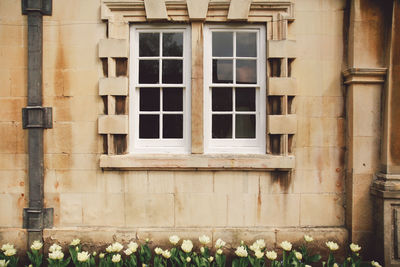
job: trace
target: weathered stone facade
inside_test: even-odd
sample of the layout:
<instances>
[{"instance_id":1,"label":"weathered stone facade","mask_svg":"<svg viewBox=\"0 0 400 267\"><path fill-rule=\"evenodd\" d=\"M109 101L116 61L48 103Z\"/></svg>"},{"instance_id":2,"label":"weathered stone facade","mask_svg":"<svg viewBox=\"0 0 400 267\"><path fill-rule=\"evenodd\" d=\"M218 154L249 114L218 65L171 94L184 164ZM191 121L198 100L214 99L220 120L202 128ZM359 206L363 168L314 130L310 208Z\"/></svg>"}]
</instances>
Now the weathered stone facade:
<instances>
[{"instance_id":1,"label":"weathered stone facade","mask_svg":"<svg viewBox=\"0 0 400 267\"><path fill-rule=\"evenodd\" d=\"M44 239L66 242L77 235L89 242L127 241L134 238L166 241L171 233L195 239L201 233L224 239L234 245L241 241L264 237L270 248L283 240L299 241L304 233L310 233L321 242L330 238L342 243L357 242L372 256L375 240L373 202L381 203L372 197L370 190L375 173L399 174L396 168L383 169L379 166L398 166L397 119L398 63L399 59L397 33L399 1L345 0L321 0L275 1L276 7L269 1L161 1L85 1L53 1L53 14L43 18L43 106L53 108L53 128L44 130L44 207L54 208L54 228L43 230ZM205 155L203 143L203 25L214 23L258 23L266 26L268 40L266 62L280 59L280 78L266 73L268 97L279 95L282 106L281 115L267 115L267 155ZM192 42L192 91L191 154L175 156L129 154L129 96L129 23L184 23L191 26ZM27 132L22 128L22 109L27 104L27 19L21 12L21 2L13 0L2 0L0 4L0 211L0 240L8 240L23 248L26 244L26 230L22 228L23 210L28 204ZM279 137L278 153L271 153L272 135Z\"/></svg>"}]
</instances>

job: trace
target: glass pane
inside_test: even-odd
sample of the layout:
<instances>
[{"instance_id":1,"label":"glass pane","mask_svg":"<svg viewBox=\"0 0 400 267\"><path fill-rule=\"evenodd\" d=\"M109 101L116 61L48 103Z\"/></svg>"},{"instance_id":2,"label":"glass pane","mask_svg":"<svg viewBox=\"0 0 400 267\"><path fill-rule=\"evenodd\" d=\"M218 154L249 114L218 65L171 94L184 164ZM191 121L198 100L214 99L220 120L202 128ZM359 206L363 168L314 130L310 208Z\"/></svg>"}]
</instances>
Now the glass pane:
<instances>
[{"instance_id":1,"label":"glass pane","mask_svg":"<svg viewBox=\"0 0 400 267\"><path fill-rule=\"evenodd\" d=\"M157 60L140 60L139 63L139 83L146 84L157 84L159 81L159 61Z\"/></svg>"},{"instance_id":2,"label":"glass pane","mask_svg":"<svg viewBox=\"0 0 400 267\"><path fill-rule=\"evenodd\" d=\"M183 111L183 88L163 88L163 111Z\"/></svg>"},{"instance_id":3,"label":"glass pane","mask_svg":"<svg viewBox=\"0 0 400 267\"><path fill-rule=\"evenodd\" d=\"M240 84L247 83L252 84L256 84L257 82L257 73L256 60L237 60L236 63L236 83Z\"/></svg>"},{"instance_id":4,"label":"glass pane","mask_svg":"<svg viewBox=\"0 0 400 267\"><path fill-rule=\"evenodd\" d=\"M255 111L255 88L236 88L235 92L236 106L235 104L236 110L237 111Z\"/></svg>"},{"instance_id":5,"label":"glass pane","mask_svg":"<svg viewBox=\"0 0 400 267\"><path fill-rule=\"evenodd\" d=\"M139 138L148 139L160 138L159 137L159 115L147 115L141 114L139 117Z\"/></svg>"},{"instance_id":6,"label":"glass pane","mask_svg":"<svg viewBox=\"0 0 400 267\"><path fill-rule=\"evenodd\" d=\"M212 88L212 111L232 111L232 106L233 108L232 101L232 88Z\"/></svg>"},{"instance_id":7,"label":"glass pane","mask_svg":"<svg viewBox=\"0 0 400 267\"><path fill-rule=\"evenodd\" d=\"M220 60L214 59L213 62L213 71L212 69L213 75L213 83L232 83L233 81L233 60Z\"/></svg>"},{"instance_id":8,"label":"glass pane","mask_svg":"<svg viewBox=\"0 0 400 267\"><path fill-rule=\"evenodd\" d=\"M147 56L159 56L159 47L160 45L159 40L160 36L159 38L160 33L139 33L139 55L140 57Z\"/></svg>"},{"instance_id":9,"label":"glass pane","mask_svg":"<svg viewBox=\"0 0 400 267\"><path fill-rule=\"evenodd\" d=\"M256 126L255 119L255 115L238 115L237 113L236 117L235 134L236 138L255 138L255 130Z\"/></svg>"},{"instance_id":10,"label":"glass pane","mask_svg":"<svg viewBox=\"0 0 400 267\"><path fill-rule=\"evenodd\" d=\"M163 33L163 56L183 56L183 33Z\"/></svg>"},{"instance_id":11,"label":"glass pane","mask_svg":"<svg viewBox=\"0 0 400 267\"><path fill-rule=\"evenodd\" d=\"M162 63L162 82L168 84L181 84L183 80L182 67L183 69L183 61L181 60L163 60Z\"/></svg>"},{"instance_id":12,"label":"glass pane","mask_svg":"<svg viewBox=\"0 0 400 267\"><path fill-rule=\"evenodd\" d=\"M256 33L252 32L238 32L236 36L236 55L239 57L257 57L257 38Z\"/></svg>"},{"instance_id":13,"label":"glass pane","mask_svg":"<svg viewBox=\"0 0 400 267\"><path fill-rule=\"evenodd\" d=\"M232 115L230 114L228 115L212 115L212 138L232 138Z\"/></svg>"},{"instance_id":14,"label":"glass pane","mask_svg":"<svg viewBox=\"0 0 400 267\"><path fill-rule=\"evenodd\" d=\"M179 114L164 114L163 117L163 138L182 138L183 136L183 115Z\"/></svg>"},{"instance_id":15,"label":"glass pane","mask_svg":"<svg viewBox=\"0 0 400 267\"><path fill-rule=\"evenodd\" d=\"M232 57L233 55L233 32L212 32L212 56L219 57Z\"/></svg>"},{"instance_id":16,"label":"glass pane","mask_svg":"<svg viewBox=\"0 0 400 267\"><path fill-rule=\"evenodd\" d=\"M160 111L160 89L158 88L140 88L140 111Z\"/></svg>"}]
</instances>

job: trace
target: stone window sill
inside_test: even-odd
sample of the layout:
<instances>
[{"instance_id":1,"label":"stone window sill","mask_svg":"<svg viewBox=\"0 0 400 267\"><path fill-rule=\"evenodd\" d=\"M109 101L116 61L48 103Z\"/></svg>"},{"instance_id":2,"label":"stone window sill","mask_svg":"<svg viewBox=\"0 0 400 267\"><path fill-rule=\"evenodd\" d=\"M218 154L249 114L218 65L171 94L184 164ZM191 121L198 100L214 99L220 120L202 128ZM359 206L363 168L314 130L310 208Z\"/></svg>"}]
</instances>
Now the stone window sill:
<instances>
[{"instance_id":1,"label":"stone window sill","mask_svg":"<svg viewBox=\"0 0 400 267\"><path fill-rule=\"evenodd\" d=\"M238 155L216 154L211 155L205 154L178 155L174 154L168 155L162 155L158 154L146 155L127 154L125 155L101 155L100 160L100 167L104 169L129 170L255 170L287 170L294 169L295 165L295 156L290 156L255 155Z\"/></svg>"}]
</instances>

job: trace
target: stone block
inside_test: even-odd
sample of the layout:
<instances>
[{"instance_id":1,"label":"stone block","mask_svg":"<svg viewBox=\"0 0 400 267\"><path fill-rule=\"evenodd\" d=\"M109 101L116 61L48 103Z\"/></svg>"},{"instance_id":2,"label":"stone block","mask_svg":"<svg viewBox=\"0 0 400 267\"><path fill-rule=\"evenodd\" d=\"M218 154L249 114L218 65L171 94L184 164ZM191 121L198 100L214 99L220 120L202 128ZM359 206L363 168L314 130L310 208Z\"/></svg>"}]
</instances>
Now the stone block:
<instances>
[{"instance_id":1,"label":"stone block","mask_svg":"<svg viewBox=\"0 0 400 267\"><path fill-rule=\"evenodd\" d=\"M0 124L0 138L3 142L0 142L0 149L1 153L16 153L17 151L17 138L16 140L17 133L17 129L15 124L10 122L3 122L1 123Z\"/></svg>"},{"instance_id":2,"label":"stone block","mask_svg":"<svg viewBox=\"0 0 400 267\"><path fill-rule=\"evenodd\" d=\"M0 193L0 210L2 211L0 214L0 224L4 227L13 227L17 228L21 227L22 223L22 211L25 206L26 208L26 199L24 194L18 193Z\"/></svg>"},{"instance_id":3,"label":"stone block","mask_svg":"<svg viewBox=\"0 0 400 267\"><path fill-rule=\"evenodd\" d=\"M73 226L82 225L83 219L82 214L83 216L82 203L82 196L84 195L77 193L62 193L64 194L60 194L60 225L63 226Z\"/></svg>"},{"instance_id":4,"label":"stone block","mask_svg":"<svg viewBox=\"0 0 400 267\"><path fill-rule=\"evenodd\" d=\"M0 27L0 45L3 46L22 46L24 43L23 28L19 25L12 25L2 24Z\"/></svg>"},{"instance_id":5,"label":"stone block","mask_svg":"<svg viewBox=\"0 0 400 267\"><path fill-rule=\"evenodd\" d=\"M174 171L175 181L175 187L174 189L176 193L213 193L213 172L209 171Z\"/></svg>"},{"instance_id":6,"label":"stone block","mask_svg":"<svg viewBox=\"0 0 400 267\"><path fill-rule=\"evenodd\" d=\"M144 194L136 193L134 194L125 194L125 213L126 225L130 227L170 227L174 226L174 194Z\"/></svg>"},{"instance_id":7,"label":"stone block","mask_svg":"<svg viewBox=\"0 0 400 267\"><path fill-rule=\"evenodd\" d=\"M250 7L252 1L250 0L231 0L230 4L227 18L229 19L227 20L242 20L246 21L248 18Z\"/></svg>"},{"instance_id":8,"label":"stone block","mask_svg":"<svg viewBox=\"0 0 400 267\"><path fill-rule=\"evenodd\" d=\"M257 205L257 194L230 194L226 197L228 198L227 213L227 226L234 227L250 227L256 225Z\"/></svg>"},{"instance_id":9,"label":"stone block","mask_svg":"<svg viewBox=\"0 0 400 267\"><path fill-rule=\"evenodd\" d=\"M27 68L16 68L14 69L10 69L11 78L10 83L11 81L11 95L15 97L23 97L27 96L27 76L28 78L27 72Z\"/></svg>"},{"instance_id":10,"label":"stone block","mask_svg":"<svg viewBox=\"0 0 400 267\"><path fill-rule=\"evenodd\" d=\"M380 140L379 138L371 137L353 137L353 147L352 162L352 166L354 174L369 173L373 173L377 170L379 162Z\"/></svg>"},{"instance_id":11,"label":"stone block","mask_svg":"<svg viewBox=\"0 0 400 267\"><path fill-rule=\"evenodd\" d=\"M12 68L20 68L24 66L27 66L27 51L26 47L20 46L10 46L6 45L8 46L0 46L0 56L2 59L2 66L6 66L11 69Z\"/></svg>"},{"instance_id":12,"label":"stone block","mask_svg":"<svg viewBox=\"0 0 400 267\"><path fill-rule=\"evenodd\" d=\"M16 153L19 154L23 154L28 153L28 131L24 130L22 126L22 122L16 122L15 124L14 122L16 129Z\"/></svg>"},{"instance_id":13,"label":"stone block","mask_svg":"<svg viewBox=\"0 0 400 267\"><path fill-rule=\"evenodd\" d=\"M323 70L320 64L320 60L308 59L296 59L296 69L292 71L296 72L296 78L298 86L298 94L302 96L322 96L323 94L321 89L323 85L323 80L322 76ZM311 79L308 77L312 77Z\"/></svg>"},{"instance_id":14,"label":"stone block","mask_svg":"<svg viewBox=\"0 0 400 267\"><path fill-rule=\"evenodd\" d=\"M301 197L300 210L301 208L300 217L300 224L303 226L340 226L344 224L344 202L342 194L302 194ZM322 214L325 216L320 216Z\"/></svg>"},{"instance_id":15,"label":"stone block","mask_svg":"<svg viewBox=\"0 0 400 267\"><path fill-rule=\"evenodd\" d=\"M137 236L140 242L146 240L144 239L149 238L154 245L161 247L165 247L169 248L173 245L169 242L169 236L176 235L180 237L179 245L184 240L188 240L188 239L192 241L194 246L194 251L198 251L201 245L198 239L199 236L204 235L208 235L212 240L213 231L209 228L194 228L187 227L183 228L139 228L137 232ZM208 245L211 246L211 244Z\"/></svg>"},{"instance_id":16,"label":"stone block","mask_svg":"<svg viewBox=\"0 0 400 267\"><path fill-rule=\"evenodd\" d=\"M94 154L66 154L44 154L45 165L47 169L60 170L70 169L71 170L96 170L98 167L98 155Z\"/></svg>"},{"instance_id":17,"label":"stone block","mask_svg":"<svg viewBox=\"0 0 400 267\"><path fill-rule=\"evenodd\" d=\"M125 191L125 172L123 171L108 171L104 172L98 171L97 174L97 180L99 191L100 192L104 192L108 194L112 193L114 194L119 193L117 194L124 193Z\"/></svg>"},{"instance_id":18,"label":"stone block","mask_svg":"<svg viewBox=\"0 0 400 267\"><path fill-rule=\"evenodd\" d=\"M147 20L163 20L168 18L166 6L164 0L144 0L146 15Z\"/></svg>"},{"instance_id":19,"label":"stone block","mask_svg":"<svg viewBox=\"0 0 400 267\"><path fill-rule=\"evenodd\" d=\"M336 170L337 168L342 169L344 165L345 152L344 148L332 147L306 147L302 148L296 148L296 165L298 169L303 170Z\"/></svg>"},{"instance_id":20,"label":"stone block","mask_svg":"<svg viewBox=\"0 0 400 267\"><path fill-rule=\"evenodd\" d=\"M296 42L293 40L268 40L267 49L267 57L270 58L296 58L297 53L296 52Z\"/></svg>"},{"instance_id":21,"label":"stone block","mask_svg":"<svg viewBox=\"0 0 400 267\"><path fill-rule=\"evenodd\" d=\"M296 95L297 93L297 83L295 78L285 77L269 77L268 80L268 95Z\"/></svg>"},{"instance_id":22,"label":"stone block","mask_svg":"<svg viewBox=\"0 0 400 267\"><path fill-rule=\"evenodd\" d=\"M13 246L17 249L17 253L25 250L27 242L27 231L24 229L19 228L15 228L11 230L8 228L4 228L0 229L0 240L1 240L5 243L10 243L15 245ZM1 8L1 3L0 5L0 10Z\"/></svg>"},{"instance_id":23,"label":"stone block","mask_svg":"<svg viewBox=\"0 0 400 267\"><path fill-rule=\"evenodd\" d=\"M277 226L281 227L290 226L299 226L300 216L300 204L299 206L300 197L299 195L291 194L275 194L267 195L263 194L258 196L257 203L257 217L256 226Z\"/></svg>"},{"instance_id":24,"label":"stone block","mask_svg":"<svg viewBox=\"0 0 400 267\"><path fill-rule=\"evenodd\" d=\"M9 193L20 194L24 194L25 192L25 185L27 182L27 172L24 170L0 170L0 195L1 193L5 194Z\"/></svg>"},{"instance_id":25,"label":"stone block","mask_svg":"<svg viewBox=\"0 0 400 267\"><path fill-rule=\"evenodd\" d=\"M208 9L208 6L209 0L187 0L187 5L189 17L192 20L204 20L206 17Z\"/></svg>"},{"instance_id":26,"label":"stone block","mask_svg":"<svg viewBox=\"0 0 400 267\"><path fill-rule=\"evenodd\" d=\"M125 39L101 39L99 43L99 57L102 58L112 57L113 58L127 58L129 49L128 45L128 41Z\"/></svg>"},{"instance_id":27,"label":"stone block","mask_svg":"<svg viewBox=\"0 0 400 267\"><path fill-rule=\"evenodd\" d=\"M25 154L12 154L6 153L8 154L1 154L0 152L0 170L14 170L12 171L19 170L23 170L27 169L26 162L27 164L27 155Z\"/></svg>"},{"instance_id":28,"label":"stone block","mask_svg":"<svg viewBox=\"0 0 400 267\"><path fill-rule=\"evenodd\" d=\"M99 94L102 95L108 95L127 96L128 94L128 78L126 77L119 77L115 78L101 78L99 81Z\"/></svg>"},{"instance_id":29,"label":"stone block","mask_svg":"<svg viewBox=\"0 0 400 267\"><path fill-rule=\"evenodd\" d=\"M174 174L173 172L165 171L149 171L148 174L148 189L150 194L157 193L174 193Z\"/></svg>"},{"instance_id":30,"label":"stone block","mask_svg":"<svg viewBox=\"0 0 400 267\"><path fill-rule=\"evenodd\" d=\"M296 193L333 193L343 193L345 184L344 183L344 170L339 168L335 170L331 169L325 170L296 170L295 177L293 180L293 192Z\"/></svg>"},{"instance_id":31,"label":"stone block","mask_svg":"<svg viewBox=\"0 0 400 267\"><path fill-rule=\"evenodd\" d=\"M3 122L21 122L22 120L22 109L26 104L25 99L23 98L5 98L1 97L0 100L0 107L1 105L0 114L0 121Z\"/></svg>"},{"instance_id":32,"label":"stone block","mask_svg":"<svg viewBox=\"0 0 400 267\"><path fill-rule=\"evenodd\" d=\"M101 76L99 69L81 70L78 71L73 69L69 69L62 72L62 95L67 96L94 96L98 97L98 90L99 76Z\"/></svg>"},{"instance_id":33,"label":"stone block","mask_svg":"<svg viewBox=\"0 0 400 267\"><path fill-rule=\"evenodd\" d=\"M98 133L101 134L127 134L128 132L128 116L126 115L101 115L100 117L99 115L98 126Z\"/></svg>"},{"instance_id":34,"label":"stone block","mask_svg":"<svg viewBox=\"0 0 400 267\"><path fill-rule=\"evenodd\" d=\"M223 194L195 193L183 193L175 195L175 226L180 227L203 227L208 226L219 227L226 226L227 220L227 196Z\"/></svg>"},{"instance_id":35,"label":"stone block","mask_svg":"<svg viewBox=\"0 0 400 267\"><path fill-rule=\"evenodd\" d=\"M377 137L380 135L381 127L381 85L353 85L353 95L354 99L362 99L362 101L354 101L352 111L353 109L353 132L354 136L364 136Z\"/></svg>"},{"instance_id":36,"label":"stone block","mask_svg":"<svg viewBox=\"0 0 400 267\"><path fill-rule=\"evenodd\" d=\"M269 115L268 118L268 133L273 134L292 134L296 133L297 129L297 119L296 115Z\"/></svg>"},{"instance_id":37,"label":"stone block","mask_svg":"<svg viewBox=\"0 0 400 267\"><path fill-rule=\"evenodd\" d=\"M65 122L76 121L74 122L82 121L86 121L93 122L97 120L99 112L97 107L99 99L99 96L76 96L72 97L47 97L43 99L43 105L53 107L53 121L60 122Z\"/></svg>"},{"instance_id":38,"label":"stone block","mask_svg":"<svg viewBox=\"0 0 400 267\"><path fill-rule=\"evenodd\" d=\"M248 193L248 172L242 171L243 172L237 171L219 171L214 173L214 192L224 194L235 193L240 194L244 193Z\"/></svg>"},{"instance_id":39,"label":"stone block","mask_svg":"<svg viewBox=\"0 0 400 267\"><path fill-rule=\"evenodd\" d=\"M82 204L83 224L90 226L105 226L109 227L112 226L121 227L125 226L125 207L124 194L115 194L97 193L92 194L86 194L82 196Z\"/></svg>"},{"instance_id":40,"label":"stone block","mask_svg":"<svg viewBox=\"0 0 400 267\"><path fill-rule=\"evenodd\" d=\"M282 194L293 193L293 189L295 178L285 172L265 172L260 175L260 186L259 188L260 194Z\"/></svg>"},{"instance_id":41,"label":"stone block","mask_svg":"<svg viewBox=\"0 0 400 267\"><path fill-rule=\"evenodd\" d=\"M98 186L96 174L96 170L60 170L56 171L57 183L59 184L55 184L55 187L59 193L81 193L98 192Z\"/></svg>"},{"instance_id":42,"label":"stone block","mask_svg":"<svg viewBox=\"0 0 400 267\"><path fill-rule=\"evenodd\" d=\"M51 131L44 131L44 149L45 153L95 153L99 150L98 143L102 140L99 136L97 132L97 127L95 122L77 122L69 123L59 122L61 123L54 122L53 127Z\"/></svg>"},{"instance_id":43,"label":"stone block","mask_svg":"<svg viewBox=\"0 0 400 267\"><path fill-rule=\"evenodd\" d=\"M132 172L127 172L125 175L125 192L128 193L147 193L148 191L148 172L146 171L130 171Z\"/></svg>"},{"instance_id":44,"label":"stone block","mask_svg":"<svg viewBox=\"0 0 400 267\"><path fill-rule=\"evenodd\" d=\"M7 97L11 96L11 77L10 70L8 69L0 69L0 82L2 85L2 90L0 90L0 97Z\"/></svg>"}]
</instances>

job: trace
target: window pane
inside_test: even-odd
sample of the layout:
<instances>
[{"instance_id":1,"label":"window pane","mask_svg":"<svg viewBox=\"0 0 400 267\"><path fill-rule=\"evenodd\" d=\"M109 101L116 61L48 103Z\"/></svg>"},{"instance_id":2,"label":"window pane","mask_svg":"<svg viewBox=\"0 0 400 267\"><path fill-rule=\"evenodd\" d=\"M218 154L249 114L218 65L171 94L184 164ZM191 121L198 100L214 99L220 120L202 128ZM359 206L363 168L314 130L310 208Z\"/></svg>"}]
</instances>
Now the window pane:
<instances>
[{"instance_id":1,"label":"window pane","mask_svg":"<svg viewBox=\"0 0 400 267\"><path fill-rule=\"evenodd\" d=\"M212 111L232 111L232 88L212 88Z\"/></svg>"},{"instance_id":2,"label":"window pane","mask_svg":"<svg viewBox=\"0 0 400 267\"><path fill-rule=\"evenodd\" d=\"M139 55L140 57L147 56L159 56L159 45L160 47L159 38L160 33L139 33Z\"/></svg>"},{"instance_id":3,"label":"window pane","mask_svg":"<svg viewBox=\"0 0 400 267\"><path fill-rule=\"evenodd\" d=\"M157 60L140 60L139 63L139 83L148 84L157 84L159 81L159 61Z\"/></svg>"},{"instance_id":4,"label":"window pane","mask_svg":"<svg viewBox=\"0 0 400 267\"><path fill-rule=\"evenodd\" d=\"M232 138L232 115L230 114L228 115L212 115L212 138Z\"/></svg>"},{"instance_id":5,"label":"window pane","mask_svg":"<svg viewBox=\"0 0 400 267\"><path fill-rule=\"evenodd\" d=\"M255 115L236 115L236 117L235 134L236 138L255 138L255 124L256 126L255 119Z\"/></svg>"},{"instance_id":6,"label":"window pane","mask_svg":"<svg viewBox=\"0 0 400 267\"><path fill-rule=\"evenodd\" d=\"M163 88L163 111L183 111L183 88Z\"/></svg>"},{"instance_id":7,"label":"window pane","mask_svg":"<svg viewBox=\"0 0 400 267\"><path fill-rule=\"evenodd\" d=\"M236 110L237 111L255 111L255 88L236 88L235 92L236 106L235 104Z\"/></svg>"},{"instance_id":8,"label":"window pane","mask_svg":"<svg viewBox=\"0 0 400 267\"><path fill-rule=\"evenodd\" d=\"M212 56L219 57L232 57L233 55L233 32L212 32Z\"/></svg>"},{"instance_id":9,"label":"window pane","mask_svg":"<svg viewBox=\"0 0 400 267\"><path fill-rule=\"evenodd\" d=\"M163 33L163 56L182 56L183 54L183 33Z\"/></svg>"},{"instance_id":10,"label":"window pane","mask_svg":"<svg viewBox=\"0 0 400 267\"><path fill-rule=\"evenodd\" d=\"M239 57L256 57L257 55L257 40L256 33L252 32L238 32L236 36L236 55Z\"/></svg>"},{"instance_id":11,"label":"window pane","mask_svg":"<svg viewBox=\"0 0 400 267\"><path fill-rule=\"evenodd\" d=\"M233 81L233 60L220 60L214 59L213 62L213 71L212 69L213 77L213 83L232 83Z\"/></svg>"},{"instance_id":12,"label":"window pane","mask_svg":"<svg viewBox=\"0 0 400 267\"><path fill-rule=\"evenodd\" d=\"M179 114L164 114L163 117L163 138L183 138L183 115Z\"/></svg>"},{"instance_id":13,"label":"window pane","mask_svg":"<svg viewBox=\"0 0 400 267\"><path fill-rule=\"evenodd\" d=\"M148 139L160 138L159 137L159 115L147 115L141 114L139 117L139 138Z\"/></svg>"},{"instance_id":14,"label":"window pane","mask_svg":"<svg viewBox=\"0 0 400 267\"><path fill-rule=\"evenodd\" d=\"M183 75L182 71L183 65L183 61L181 60L163 60L162 63L162 81L163 83L172 84L181 84L183 80Z\"/></svg>"},{"instance_id":15,"label":"window pane","mask_svg":"<svg viewBox=\"0 0 400 267\"><path fill-rule=\"evenodd\" d=\"M140 111L160 111L160 89L158 88L140 88Z\"/></svg>"},{"instance_id":16,"label":"window pane","mask_svg":"<svg viewBox=\"0 0 400 267\"><path fill-rule=\"evenodd\" d=\"M258 82L257 81L256 60L237 60L236 63L236 83L240 84L247 83L251 84L255 84Z\"/></svg>"}]
</instances>

